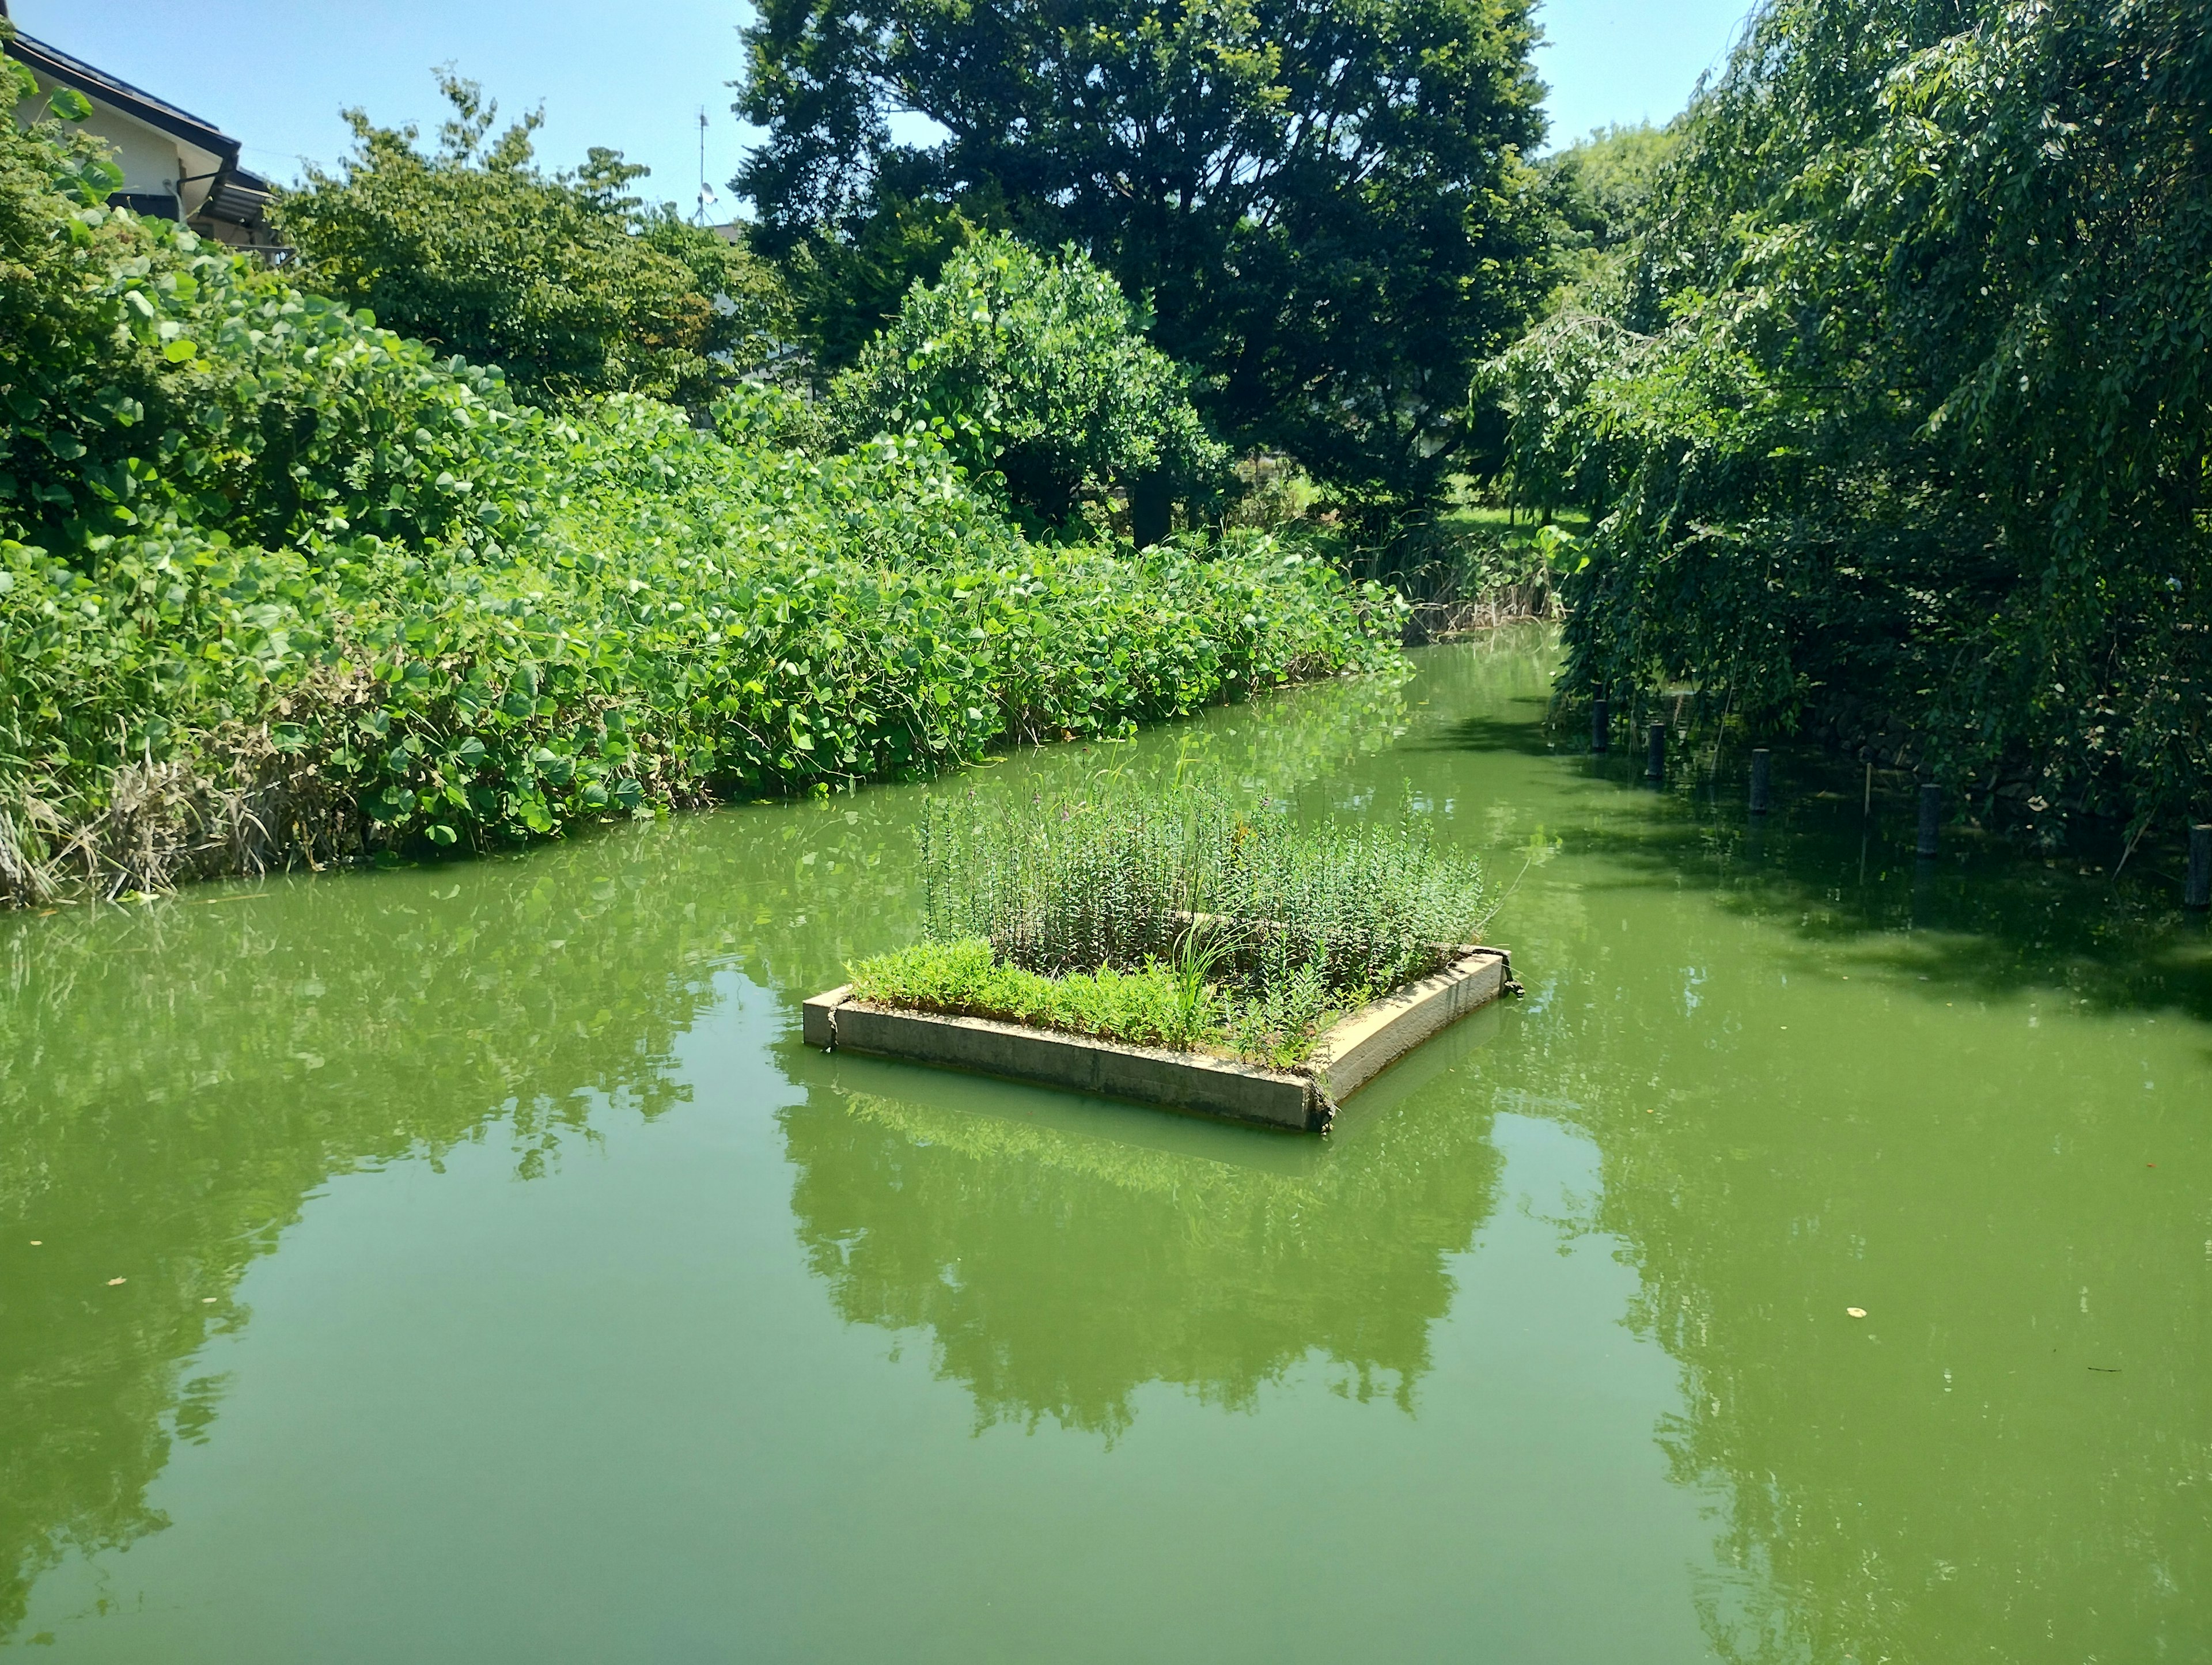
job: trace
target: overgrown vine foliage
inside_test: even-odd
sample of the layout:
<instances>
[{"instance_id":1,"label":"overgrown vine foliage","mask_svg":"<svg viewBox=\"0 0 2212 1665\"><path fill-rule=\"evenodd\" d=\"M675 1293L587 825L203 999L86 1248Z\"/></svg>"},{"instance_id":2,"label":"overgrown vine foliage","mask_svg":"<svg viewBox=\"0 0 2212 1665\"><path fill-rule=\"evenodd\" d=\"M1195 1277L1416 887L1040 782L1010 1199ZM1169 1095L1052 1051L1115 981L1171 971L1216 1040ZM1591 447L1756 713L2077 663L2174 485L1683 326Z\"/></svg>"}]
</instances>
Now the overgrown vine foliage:
<instances>
[{"instance_id":1,"label":"overgrown vine foliage","mask_svg":"<svg viewBox=\"0 0 2212 1665\"><path fill-rule=\"evenodd\" d=\"M2167 822L2212 814L2212 31L2194 0L1773 0L1755 16L1723 75L1692 101L1625 274L1492 366L1486 380L1512 413L1515 466L1602 518L1571 592L1569 686L1584 691L1698 683L1761 732L1819 726L1847 740L1906 737L1905 761L1967 793L1978 813L2005 799L2047 835L2082 813Z\"/></svg>"},{"instance_id":2,"label":"overgrown vine foliage","mask_svg":"<svg viewBox=\"0 0 2212 1665\"><path fill-rule=\"evenodd\" d=\"M674 406L624 393L556 413L515 403L500 374L449 359L178 228L103 207L115 170L66 125L82 112L58 98L54 120L0 129L0 907L46 899L74 879L118 890L270 863L518 841L603 817L935 769L1003 740L1102 734L1292 678L1382 665L1395 653L1395 601L1254 536L1210 560L1185 550L1031 544L924 434L815 457L783 442L805 426L787 395L741 383L706 433ZM0 94L12 106L28 77L4 64Z\"/></svg>"}]
</instances>

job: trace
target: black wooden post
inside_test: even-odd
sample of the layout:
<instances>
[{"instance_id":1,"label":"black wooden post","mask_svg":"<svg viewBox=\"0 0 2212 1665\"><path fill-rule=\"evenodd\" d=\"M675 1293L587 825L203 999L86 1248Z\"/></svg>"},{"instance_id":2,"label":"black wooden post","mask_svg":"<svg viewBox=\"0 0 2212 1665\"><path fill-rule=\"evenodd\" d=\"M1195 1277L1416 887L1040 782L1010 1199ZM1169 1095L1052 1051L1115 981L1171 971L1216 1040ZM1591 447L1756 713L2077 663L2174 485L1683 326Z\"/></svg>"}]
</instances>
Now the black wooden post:
<instances>
[{"instance_id":1,"label":"black wooden post","mask_svg":"<svg viewBox=\"0 0 2212 1665\"><path fill-rule=\"evenodd\" d=\"M2185 896L2185 906L2192 908L2212 908L2212 823L2200 823L2192 827L2190 833L2188 872Z\"/></svg>"},{"instance_id":2,"label":"black wooden post","mask_svg":"<svg viewBox=\"0 0 2212 1665\"><path fill-rule=\"evenodd\" d=\"M1771 753L1767 748L1757 748L1751 754L1751 763L1749 808L1753 815L1763 815L1768 812L1770 805Z\"/></svg>"},{"instance_id":3,"label":"black wooden post","mask_svg":"<svg viewBox=\"0 0 2212 1665\"><path fill-rule=\"evenodd\" d=\"M1593 700L1591 715L1591 747L1593 753L1603 755L1608 752L1610 726L1609 702L1601 693Z\"/></svg>"},{"instance_id":4,"label":"black wooden post","mask_svg":"<svg viewBox=\"0 0 2212 1665\"><path fill-rule=\"evenodd\" d=\"M1667 728L1663 722L1653 722L1649 726L1646 778L1654 781L1663 781L1665 774Z\"/></svg>"},{"instance_id":5,"label":"black wooden post","mask_svg":"<svg viewBox=\"0 0 2212 1665\"><path fill-rule=\"evenodd\" d=\"M1939 832L1942 805L1942 787L1937 783L1927 782L1920 787L1917 854L1919 857L1931 857L1937 854Z\"/></svg>"}]
</instances>

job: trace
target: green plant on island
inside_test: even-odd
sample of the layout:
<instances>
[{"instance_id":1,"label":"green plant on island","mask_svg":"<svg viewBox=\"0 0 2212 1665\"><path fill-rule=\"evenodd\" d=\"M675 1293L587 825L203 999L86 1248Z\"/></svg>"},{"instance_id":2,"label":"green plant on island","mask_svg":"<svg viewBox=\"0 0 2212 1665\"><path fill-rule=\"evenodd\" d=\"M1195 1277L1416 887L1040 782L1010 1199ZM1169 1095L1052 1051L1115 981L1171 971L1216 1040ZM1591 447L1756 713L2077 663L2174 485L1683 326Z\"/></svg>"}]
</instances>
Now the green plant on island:
<instances>
[{"instance_id":1,"label":"green plant on island","mask_svg":"<svg viewBox=\"0 0 2212 1665\"><path fill-rule=\"evenodd\" d=\"M1337 821L1304 827L1280 803L1243 803L1216 789L1188 787L1146 799L1102 786L1087 795L1034 805L1026 817L981 813L972 797L939 798L927 815L920 857L927 939L851 967L854 995L879 1004L1009 1021L1288 1068L1304 1063L1334 1018L1447 965L1459 946L1478 941L1491 897L1478 863L1437 848L1425 819L1410 813L1389 826Z\"/></svg>"}]
</instances>

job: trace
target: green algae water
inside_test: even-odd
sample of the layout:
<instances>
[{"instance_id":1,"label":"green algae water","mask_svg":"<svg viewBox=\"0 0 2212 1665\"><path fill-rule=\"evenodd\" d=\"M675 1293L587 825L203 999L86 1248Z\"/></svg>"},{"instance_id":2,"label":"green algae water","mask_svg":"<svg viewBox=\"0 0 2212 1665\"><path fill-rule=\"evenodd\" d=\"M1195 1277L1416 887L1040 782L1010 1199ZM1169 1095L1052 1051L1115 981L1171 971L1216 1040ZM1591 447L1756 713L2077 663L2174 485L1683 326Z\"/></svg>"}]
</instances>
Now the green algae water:
<instances>
[{"instance_id":1,"label":"green algae water","mask_svg":"<svg viewBox=\"0 0 2212 1665\"><path fill-rule=\"evenodd\" d=\"M1911 860L1911 805L1784 756L1767 824L1747 823L1738 756L1657 790L1545 728L1548 644L1527 631L1419 654L1411 680L1314 688L1096 750L1048 749L936 784L680 818L478 863L202 889L168 901L0 923L0 1644L87 1661L1322 1660L1991 1662L2198 1660L2212 1649L2212 951L2166 874L2104 878L1954 838L1932 865ZM803 1048L798 1002L915 930L914 835L926 792L970 792L1009 815L1099 769L1158 778L1196 769L1322 815L1423 813L1515 890L1492 926L1528 993L1463 1023L1356 1097L1323 1142Z\"/></svg>"}]
</instances>

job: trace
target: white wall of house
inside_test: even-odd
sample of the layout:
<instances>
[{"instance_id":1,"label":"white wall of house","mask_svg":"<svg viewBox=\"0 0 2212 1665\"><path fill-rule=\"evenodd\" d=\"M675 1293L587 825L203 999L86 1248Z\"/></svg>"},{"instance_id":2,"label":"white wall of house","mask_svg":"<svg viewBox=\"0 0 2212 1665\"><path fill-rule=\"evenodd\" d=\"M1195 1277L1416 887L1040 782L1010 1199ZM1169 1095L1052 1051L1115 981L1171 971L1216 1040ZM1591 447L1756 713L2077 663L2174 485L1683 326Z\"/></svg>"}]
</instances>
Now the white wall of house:
<instances>
[{"instance_id":1,"label":"white wall of house","mask_svg":"<svg viewBox=\"0 0 2212 1665\"><path fill-rule=\"evenodd\" d=\"M222 158L94 100L92 115L75 125L108 142L125 175L125 192L181 196L184 218L191 218L204 201ZM27 124L46 115L45 100L55 83L33 71L40 88L38 96L18 107L18 121Z\"/></svg>"}]
</instances>

